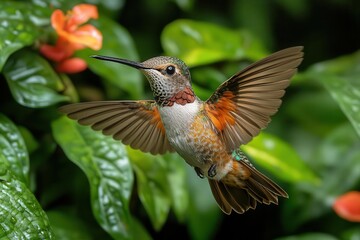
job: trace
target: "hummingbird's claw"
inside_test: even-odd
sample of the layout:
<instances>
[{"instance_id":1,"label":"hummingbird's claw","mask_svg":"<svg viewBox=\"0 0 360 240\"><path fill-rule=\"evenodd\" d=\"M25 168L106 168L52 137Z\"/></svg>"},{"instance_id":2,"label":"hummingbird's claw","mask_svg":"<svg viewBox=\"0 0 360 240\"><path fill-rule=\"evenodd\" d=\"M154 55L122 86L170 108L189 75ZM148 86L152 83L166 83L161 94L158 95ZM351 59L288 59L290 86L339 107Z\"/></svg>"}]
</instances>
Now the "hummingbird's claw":
<instances>
[{"instance_id":1,"label":"hummingbird's claw","mask_svg":"<svg viewBox=\"0 0 360 240\"><path fill-rule=\"evenodd\" d=\"M204 175L202 171L199 167L194 167L194 169L196 173L200 178L204 178Z\"/></svg>"},{"instance_id":2,"label":"hummingbird's claw","mask_svg":"<svg viewBox=\"0 0 360 240\"><path fill-rule=\"evenodd\" d=\"M208 172L208 176L212 178L213 177L216 175L216 164L212 164L209 169Z\"/></svg>"}]
</instances>

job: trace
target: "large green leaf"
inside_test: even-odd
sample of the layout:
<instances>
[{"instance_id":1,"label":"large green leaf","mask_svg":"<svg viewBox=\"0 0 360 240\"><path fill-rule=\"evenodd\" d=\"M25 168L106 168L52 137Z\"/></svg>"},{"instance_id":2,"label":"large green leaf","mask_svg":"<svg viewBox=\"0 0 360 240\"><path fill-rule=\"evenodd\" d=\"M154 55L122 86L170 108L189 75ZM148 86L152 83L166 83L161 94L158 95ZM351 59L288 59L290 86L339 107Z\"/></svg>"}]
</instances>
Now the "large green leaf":
<instances>
[{"instance_id":1,"label":"large green leaf","mask_svg":"<svg viewBox=\"0 0 360 240\"><path fill-rule=\"evenodd\" d=\"M50 9L38 6L25 2L5 1L1 1L0 4L0 43L0 73L8 58L11 54L23 47L33 44L40 34L40 28L38 27L49 23L50 19Z\"/></svg>"},{"instance_id":2,"label":"large green leaf","mask_svg":"<svg viewBox=\"0 0 360 240\"><path fill-rule=\"evenodd\" d=\"M359 162L360 156L360 140L349 123L333 130L325 139L321 144L316 154L312 156L314 162L313 167L317 170L317 174L322 181L319 186L304 183L295 185L289 192L290 198L284 202L284 226L290 231L294 230L302 224L312 219L318 218L327 213L332 212L332 203L337 196L357 187L360 180L359 172L360 168ZM296 218L292 218L292 221L286 221L290 218L296 214Z\"/></svg>"},{"instance_id":3,"label":"large green leaf","mask_svg":"<svg viewBox=\"0 0 360 240\"><path fill-rule=\"evenodd\" d=\"M193 81L198 84L212 91L215 91L219 86L221 84L227 79L226 75L221 71L212 67L204 66L192 69L191 74ZM206 100L209 96L210 98L210 95L203 99Z\"/></svg>"},{"instance_id":4,"label":"large green leaf","mask_svg":"<svg viewBox=\"0 0 360 240\"><path fill-rule=\"evenodd\" d=\"M254 60L264 56L265 52L260 43L246 31L233 30L217 25L209 23L190 20L181 19L168 24L164 29L161 36L161 42L166 54L169 55L175 56L185 61L187 65L192 66L202 65L224 60L235 60L243 58L249 58Z\"/></svg>"},{"instance_id":5,"label":"large green leaf","mask_svg":"<svg viewBox=\"0 0 360 240\"><path fill-rule=\"evenodd\" d=\"M133 234L133 239L136 240L140 239L143 240L150 240L152 239L150 235L146 230L142 224L135 218L132 218L132 224L131 226Z\"/></svg>"},{"instance_id":6,"label":"large green leaf","mask_svg":"<svg viewBox=\"0 0 360 240\"><path fill-rule=\"evenodd\" d=\"M38 142L30 131L30 130L22 126L17 126L20 133L24 141L24 143L28 152L28 154L30 154L37 150L39 147L39 142Z\"/></svg>"},{"instance_id":7,"label":"large green leaf","mask_svg":"<svg viewBox=\"0 0 360 240\"><path fill-rule=\"evenodd\" d=\"M85 49L76 53L81 57L88 62L90 69L102 77L108 82L113 84L121 89L127 91L134 99L142 97L143 92L143 84L141 75L139 71L130 67L119 64L106 61L102 61L90 58L90 56L96 54L124 58L137 61L138 57L134 43L130 35L125 28L105 16L101 16L97 22L98 28L103 34L103 47L97 53L90 49Z\"/></svg>"},{"instance_id":8,"label":"large green leaf","mask_svg":"<svg viewBox=\"0 0 360 240\"><path fill-rule=\"evenodd\" d=\"M174 1L182 10L186 11L188 10L192 10L192 9L194 5L194 0L171 0Z\"/></svg>"},{"instance_id":9,"label":"large green leaf","mask_svg":"<svg viewBox=\"0 0 360 240\"><path fill-rule=\"evenodd\" d=\"M246 145L242 146L242 148L246 153L250 155L251 159L262 167L270 172L280 179L289 182L299 182L304 181L309 182L315 184L319 184L319 179L312 171L303 161L293 148L286 143L280 139L274 136L263 132Z\"/></svg>"},{"instance_id":10,"label":"large green leaf","mask_svg":"<svg viewBox=\"0 0 360 240\"><path fill-rule=\"evenodd\" d=\"M300 125L314 133L320 136L323 136L340 124L346 122L347 120L345 116L339 107L336 103L326 91L323 89L320 91L306 91L300 92L291 98L286 102L286 112Z\"/></svg>"},{"instance_id":11,"label":"large green leaf","mask_svg":"<svg viewBox=\"0 0 360 240\"><path fill-rule=\"evenodd\" d=\"M346 230L341 236L342 236L341 240L351 240L360 239L360 228L355 226L354 227L354 228Z\"/></svg>"},{"instance_id":12,"label":"large green leaf","mask_svg":"<svg viewBox=\"0 0 360 240\"><path fill-rule=\"evenodd\" d=\"M211 192L210 187L206 179L200 179L197 175L192 167L189 166L186 168L187 172L187 180L189 188L190 197L190 201L186 220L189 230L189 232L194 240L203 240L210 239L218 229L219 224L223 215L214 198Z\"/></svg>"},{"instance_id":13,"label":"large green leaf","mask_svg":"<svg viewBox=\"0 0 360 240\"><path fill-rule=\"evenodd\" d=\"M356 52L356 53L313 65L305 74L322 82L348 118L360 137L360 81L359 83L360 75L360 51Z\"/></svg>"},{"instance_id":14,"label":"large green leaf","mask_svg":"<svg viewBox=\"0 0 360 240\"><path fill-rule=\"evenodd\" d=\"M167 218L170 208L171 199L167 176L167 172L166 163L162 157L163 156L155 156L128 148L129 155L137 177L138 189L138 194L141 201L150 218L154 228L160 230Z\"/></svg>"},{"instance_id":15,"label":"large green leaf","mask_svg":"<svg viewBox=\"0 0 360 240\"><path fill-rule=\"evenodd\" d=\"M18 180L23 182L26 186L29 182L29 158L25 143L22 136L16 126L4 115L0 114L0 156L3 156L9 163L9 167Z\"/></svg>"},{"instance_id":16,"label":"large green leaf","mask_svg":"<svg viewBox=\"0 0 360 240\"><path fill-rule=\"evenodd\" d=\"M167 176L172 204L175 214L179 221L184 221L188 211L189 203L189 192L187 182L187 176L185 167L186 163L177 153L172 154L165 154L164 158L167 164Z\"/></svg>"},{"instance_id":17,"label":"large green leaf","mask_svg":"<svg viewBox=\"0 0 360 240\"><path fill-rule=\"evenodd\" d=\"M9 162L5 159L4 155L0 155L0 239L55 239L53 232L50 226L49 220L34 196L22 181L18 180L11 170Z\"/></svg>"},{"instance_id":18,"label":"large green leaf","mask_svg":"<svg viewBox=\"0 0 360 240\"><path fill-rule=\"evenodd\" d=\"M74 239L89 240L93 239L89 232L89 231L81 220L74 216L70 213L66 212L57 210L57 211L52 210L54 211L51 211L47 212L48 217L52 225L57 240L69 240Z\"/></svg>"},{"instance_id":19,"label":"large green leaf","mask_svg":"<svg viewBox=\"0 0 360 240\"><path fill-rule=\"evenodd\" d=\"M75 121L63 117L56 120L52 123L53 134L55 139L64 151L68 158L80 167L86 174L90 183L92 206L93 212L100 225L115 239L130 239L132 234L131 231L131 218L128 206L133 183L133 172L123 145L109 137L105 136L98 132L93 131L91 128L78 125Z\"/></svg>"},{"instance_id":20,"label":"large green leaf","mask_svg":"<svg viewBox=\"0 0 360 240\"><path fill-rule=\"evenodd\" d=\"M50 106L62 101L70 100L67 96L59 94L58 91L63 90L63 85L58 75L54 71L47 61L34 52L25 49L16 52L9 58L3 70L3 73L7 81L14 99L20 104L27 107L37 108Z\"/></svg>"}]
</instances>

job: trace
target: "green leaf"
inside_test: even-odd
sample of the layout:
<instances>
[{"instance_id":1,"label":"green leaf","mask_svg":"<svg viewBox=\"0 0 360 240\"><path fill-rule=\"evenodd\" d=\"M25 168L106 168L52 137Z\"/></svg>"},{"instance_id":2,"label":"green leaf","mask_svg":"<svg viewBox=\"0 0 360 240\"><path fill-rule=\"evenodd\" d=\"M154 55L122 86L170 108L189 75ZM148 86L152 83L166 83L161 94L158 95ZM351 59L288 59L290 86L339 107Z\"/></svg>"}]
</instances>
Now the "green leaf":
<instances>
[{"instance_id":1,"label":"green leaf","mask_svg":"<svg viewBox=\"0 0 360 240\"><path fill-rule=\"evenodd\" d=\"M221 211L216 202L211 192L210 187L206 179L200 179L197 175L192 167L189 166L186 168L187 172L187 180L189 188L190 198L190 202L187 214L187 223L189 230L189 232L194 240L202 240L211 239L214 234L218 229L221 219L222 215Z\"/></svg>"},{"instance_id":2,"label":"green leaf","mask_svg":"<svg viewBox=\"0 0 360 240\"><path fill-rule=\"evenodd\" d=\"M140 98L143 94L143 84L141 75L139 71L130 67L115 63L90 58L90 56L96 54L124 58L136 61L138 57L132 38L125 28L105 16L101 16L97 22L98 24L98 29L103 33L103 45L102 49L96 52L88 48L78 52L77 55L84 59L88 64L90 69L99 75L107 81L123 90L127 91L133 99Z\"/></svg>"},{"instance_id":3,"label":"green leaf","mask_svg":"<svg viewBox=\"0 0 360 240\"><path fill-rule=\"evenodd\" d=\"M318 193L322 195L321 198L325 200L333 199L335 197L356 187L360 180L360 174L359 176L360 167L358 163L360 156L360 142L359 138L353 130L350 124L345 124L333 130L324 140L321 144L317 153L313 158L317 160L315 165L321 178L324 179L321 189ZM342 182L338 180L342 178Z\"/></svg>"},{"instance_id":4,"label":"green leaf","mask_svg":"<svg viewBox=\"0 0 360 240\"><path fill-rule=\"evenodd\" d=\"M323 233L303 233L303 234L291 236L283 237L280 238L276 238L276 240L316 240L337 240L337 238L331 235Z\"/></svg>"},{"instance_id":5,"label":"green leaf","mask_svg":"<svg viewBox=\"0 0 360 240\"><path fill-rule=\"evenodd\" d=\"M322 181L320 185L316 185L300 183L294 186L289 193L290 198L284 202L284 215L282 219L285 220L283 224L289 231L296 229L302 224L307 222L312 219L320 218L323 215L332 211L332 204L335 198L341 194L356 188L360 180L360 174L359 176L360 166L358 163L360 158L360 141L350 124L346 124L334 129L324 140L319 147L317 152L310 158L314 160L313 167L317 170L317 174ZM290 218L296 214L296 218L292 218L292 221L286 221Z\"/></svg>"},{"instance_id":6,"label":"green leaf","mask_svg":"<svg viewBox=\"0 0 360 240\"><path fill-rule=\"evenodd\" d=\"M110 11L117 12L119 12L122 8L124 5L126 1L124 0L93 0L92 3L92 4L100 6L98 5L100 5L104 7L106 9Z\"/></svg>"},{"instance_id":7,"label":"green leaf","mask_svg":"<svg viewBox=\"0 0 360 240\"><path fill-rule=\"evenodd\" d=\"M319 179L312 171L303 161L293 148L286 143L280 139L274 136L267 133L262 132L249 143L246 145L242 146L242 148L245 152L251 156L251 159L262 167L267 170L280 179L289 182L295 182L304 181L309 182L313 184L319 184Z\"/></svg>"},{"instance_id":8,"label":"green leaf","mask_svg":"<svg viewBox=\"0 0 360 240\"><path fill-rule=\"evenodd\" d=\"M135 240L149 240L153 239L151 237L144 227L137 219L133 218L132 221L131 228L132 226L133 238Z\"/></svg>"},{"instance_id":9,"label":"green leaf","mask_svg":"<svg viewBox=\"0 0 360 240\"><path fill-rule=\"evenodd\" d=\"M2 1L0 3L0 37L0 73L9 56L16 51L24 47L33 44L37 40L40 35L40 28L39 27L49 23L50 17L50 9L42 8L29 3L10 1L12 2Z\"/></svg>"},{"instance_id":10,"label":"green leaf","mask_svg":"<svg viewBox=\"0 0 360 240\"><path fill-rule=\"evenodd\" d=\"M10 169L10 164L3 155L0 155L0 214L1 218L0 225L0 239L55 239L55 237L49 223L47 216L34 196L22 181L19 181Z\"/></svg>"},{"instance_id":11,"label":"green leaf","mask_svg":"<svg viewBox=\"0 0 360 240\"><path fill-rule=\"evenodd\" d=\"M133 172L123 145L119 142L92 130L91 128L78 125L75 121L63 117L56 120L52 123L53 134L55 139L64 151L68 158L81 168L87 176L90 183L92 207L94 215L101 226L106 231L115 239L130 239L132 234L131 231L131 217L128 206L133 183Z\"/></svg>"},{"instance_id":12,"label":"green leaf","mask_svg":"<svg viewBox=\"0 0 360 240\"><path fill-rule=\"evenodd\" d=\"M24 140L24 141L26 148L27 149L29 154L33 153L35 151L39 148L39 142L38 142L30 131L30 130L22 126L18 126L18 129L21 135Z\"/></svg>"},{"instance_id":13,"label":"green leaf","mask_svg":"<svg viewBox=\"0 0 360 240\"><path fill-rule=\"evenodd\" d=\"M354 228L346 230L343 234L340 235L342 236L341 239L344 240L356 240L360 239L360 228L358 227L354 227Z\"/></svg>"},{"instance_id":14,"label":"green leaf","mask_svg":"<svg viewBox=\"0 0 360 240\"><path fill-rule=\"evenodd\" d=\"M128 147L128 152L137 177L138 189L138 195L145 209L149 216L154 228L160 230L167 218L170 208L171 199L167 176L167 172L166 163L162 157L163 156L156 156L136 150L134 150Z\"/></svg>"},{"instance_id":15,"label":"green leaf","mask_svg":"<svg viewBox=\"0 0 360 240\"><path fill-rule=\"evenodd\" d=\"M181 9L185 11L193 9L194 4L194 0L173 0Z\"/></svg>"},{"instance_id":16,"label":"green leaf","mask_svg":"<svg viewBox=\"0 0 360 240\"><path fill-rule=\"evenodd\" d=\"M54 71L47 61L34 52L23 49L25 50L18 51L11 56L4 67L3 73L7 81L14 99L20 104L27 107L36 108L47 107L59 102L69 100L67 96L60 95L57 91L63 90L63 86L58 75Z\"/></svg>"},{"instance_id":17,"label":"green leaf","mask_svg":"<svg viewBox=\"0 0 360 240\"><path fill-rule=\"evenodd\" d=\"M176 216L179 221L184 221L188 211L189 203L189 192L186 180L187 178L185 166L186 164L184 160L176 153L172 154L168 154L164 155L165 162L167 163L167 170L166 170L169 187L171 200L174 211Z\"/></svg>"},{"instance_id":18,"label":"green leaf","mask_svg":"<svg viewBox=\"0 0 360 240\"><path fill-rule=\"evenodd\" d=\"M345 116L337 104L325 90L319 91L304 91L298 93L286 102L286 112L297 122L306 129L310 130L311 132L321 136L323 136L327 134L333 129L339 125L347 121Z\"/></svg>"},{"instance_id":19,"label":"green leaf","mask_svg":"<svg viewBox=\"0 0 360 240\"><path fill-rule=\"evenodd\" d=\"M204 66L205 67L200 67L193 69L192 68L191 74L193 81L202 86L212 91L215 91L219 86L221 84L227 79L224 73L212 67Z\"/></svg>"},{"instance_id":20,"label":"green leaf","mask_svg":"<svg viewBox=\"0 0 360 240\"><path fill-rule=\"evenodd\" d=\"M164 29L161 36L161 42L166 54L169 55L175 56L183 60L189 66L194 66L212 63L225 60L236 60L244 58L249 58L253 60L257 59L265 55L265 51L258 41L246 31L233 30L217 25L209 23L190 20L181 19L168 24Z\"/></svg>"},{"instance_id":21,"label":"green leaf","mask_svg":"<svg viewBox=\"0 0 360 240\"><path fill-rule=\"evenodd\" d=\"M55 210L47 212L47 215L51 223L53 229L56 236L57 240L69 240L74 239L89 240L93 239L87 228L82 221L68 212L64 213L65 212L57 210L53 211Z\"/></svg>"},{"instance_id":22,"label":"green leaf","mask_svg":"<svg viewBox=\"0 0 360 240\"><path fill-rule=\"evenodd\" d=\"M26 146L23 138L16 126L4 115L0 113L0 156L3 156L9 162L9 167L18 180L23 182L25 185L29 185L29 158Z\"/></svg>"},{"instance_id":23,"label":"green leaf","mask_svg":"<svg viewBox=\"0 0 360 240\"><path fill-rule=\"evenodd\" d=\"M306 71L307 75L322 82L350 121L360 137L360 83L358 80L360 77L360 51L353 54L341 57L324 62L315 64Z\"/></svg>"}]
</instances>

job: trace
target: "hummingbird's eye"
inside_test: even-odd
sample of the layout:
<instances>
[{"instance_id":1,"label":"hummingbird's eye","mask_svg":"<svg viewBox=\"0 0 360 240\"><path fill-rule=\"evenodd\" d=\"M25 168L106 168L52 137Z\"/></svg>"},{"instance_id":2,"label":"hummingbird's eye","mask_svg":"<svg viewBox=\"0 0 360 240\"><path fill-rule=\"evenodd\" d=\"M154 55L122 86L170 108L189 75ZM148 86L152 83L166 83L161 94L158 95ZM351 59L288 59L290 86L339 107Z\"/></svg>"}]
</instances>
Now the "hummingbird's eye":
<instances>
[{"instance_id":1,"label":"hummingbird's eye","mask_svg":"<svg viewBox=\"0 0 360 240\"><path fill-rule=\"evenodd\" d=\"M176 69L175 68L173 65L170 65L166 67L166 73L169 75L173 75L174 74Z\"/></svg>"}]
</instances>

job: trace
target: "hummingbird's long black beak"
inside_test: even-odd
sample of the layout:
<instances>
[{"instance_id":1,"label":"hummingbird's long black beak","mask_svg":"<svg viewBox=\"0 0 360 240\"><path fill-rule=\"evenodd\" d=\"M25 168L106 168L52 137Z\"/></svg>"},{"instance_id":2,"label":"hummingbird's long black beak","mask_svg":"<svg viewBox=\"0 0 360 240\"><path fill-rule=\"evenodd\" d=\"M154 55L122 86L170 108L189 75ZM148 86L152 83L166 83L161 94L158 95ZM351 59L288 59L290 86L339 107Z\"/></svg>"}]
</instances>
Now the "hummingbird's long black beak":
<instances>
[{"instance_id":1,"label":"hummingbird's long black beak","mask_svg":"<svg viewBox=\"0 0 360 240\"><path fill-rule=\"evenodd\" d=\"M150 68L145 66L141 63L140 63L133 61L125 59L118 58L114 57L105 56L97 55L93 55L90 57L95 58L101 60L110 61L126 65L133 67L137 69L150 69Z\"/></svg>"}]
</instances>

